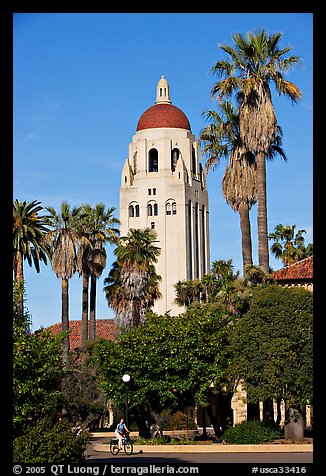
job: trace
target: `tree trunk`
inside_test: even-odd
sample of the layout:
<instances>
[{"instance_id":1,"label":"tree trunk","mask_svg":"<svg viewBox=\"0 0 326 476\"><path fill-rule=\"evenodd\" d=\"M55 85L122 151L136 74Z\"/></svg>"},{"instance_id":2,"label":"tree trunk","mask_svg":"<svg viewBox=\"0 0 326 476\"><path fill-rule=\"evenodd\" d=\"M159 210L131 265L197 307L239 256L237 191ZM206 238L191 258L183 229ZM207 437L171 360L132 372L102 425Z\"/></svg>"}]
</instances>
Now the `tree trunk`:
<instances>
[{"instance_id":1,"label":"tree trunk","mask_svg":"<svg viewBox=\"0 0 326 476\"><path fill-rule=\"evenodd\" d=\"M273 400L274 399L270 398L263 401L263 423L268 426L272 427L275 425L274 416L274 411Z\"/></svg>"},{"instance_id":2,"label":"tree trunk","mask_svg":"<svg viewBox=\"0 0 326 476\"><path fill-rule=\"evenodd\" d=\"M258 237L258 251L259 265L265 272L269 273L269 257L268 238L267 215L267 202L266 179L266 162L265 155L261 152L257 154L256 158L257 166L257 190L258 210L257 215Z\"/></svg>"},{"instance_id":3,"label":"tree trunk","mask_svg":"<svg viewBox=\"0 0 326 476\"><path fill-rule=\"evenodd\" d=\"M254 403L248 402L247 405L247 421L251 421L255 420L260 421L260 412L259 403Z\"/></svg>"},{"instance_id":4,"label":"tree trunk","mask_svg":"<svg viewBox=\"0 0 326 476\"><path fill-rule=\"evenodd\" d=\"M282 418L281 411L281 405L282 399L277 399L277 417L275 423L275 425L279 427L280 426L281 418Z\"/></svg>"},{"instance_id":5,"label":"tree trunk","mask_svg":"<svg viewBox=\"0 0 326 476\"><path fill-rule=\"evenodd\" d=\"M246 265L252 265L253 261L252 260L252 249L251 230L249 212L249 206L246 204L241 204L239 207L240 224L242 240L242 247L243 269L243 273Z\"/></svg>"},{"instance_id":6,"label":"tree trunk","mask_svg":"<svg viewBox=\"0 0 326 476\"><path fill-rule=\"evenodd\" d=\"M301 413L298 409L293 408L286 405L285 418L284 434L285 438L295 441L299 441L304 439L304 419Z\"/></svg>"},{"instance_id":7,"label":"tree trunk","mask_svg":"<svg viewBox=\"0 0 326 476\"><path fill-rule=\"evenodd\" d=\"M17 282L22 283L24 283L23 264L23 256L21 252L17 252L14 259L14 278ZM21 293L21 295L17 300L17 312L19 316L19 320L23 318L24 310L24 293Z\"/></svg>"},{"instance_id":8,"label":"tree trunk","mask_svg":"<svg viewBox=\"0 0 326 476\"><path fill-rule=\"evenodd\" d=\"M69 280L66 278L62 278L62 331L65 332L69 330ZM69 336L66 336L63 345L63 362L65 367L68 368L70 365L70 360L69 356L70 348L70 343Z\"/></svg>"},{"instance_id":9,"label":"tree trunk","mask_svg":"<svg viewBox=\"0 0 326 476\"><path fill-rule=\"evenodd\" d=\"M89 339L91 340L95 340L96 336L96 291L97 279L95 276L91 276L90 298L90 318L89 335Z\"/></svg>"},{"instance_id":10,"label":"tree trunk","mask_svg":"<svg viewBox=\"0 0 326 476\"><path fill-rule=\"evenodd\" d=\"M89 276L83 274L83 278L82 301L82 345L84 345L88 339L88 300L89 280Z\"/></svg>"}]
</instances>

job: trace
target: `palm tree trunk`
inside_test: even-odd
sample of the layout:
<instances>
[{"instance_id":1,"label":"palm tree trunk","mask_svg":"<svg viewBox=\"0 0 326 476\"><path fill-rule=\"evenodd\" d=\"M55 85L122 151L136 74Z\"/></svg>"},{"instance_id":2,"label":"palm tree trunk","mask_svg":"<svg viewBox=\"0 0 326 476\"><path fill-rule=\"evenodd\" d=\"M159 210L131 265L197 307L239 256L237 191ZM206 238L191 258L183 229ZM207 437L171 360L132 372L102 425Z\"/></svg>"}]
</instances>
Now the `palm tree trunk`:
<instances>
[{"instance_id":1,"label":"palm tree trunk","mask_svg":"<svg viewBox=\"0 0 326 476\"><path fill-rule=\"evenodd\" d=\"M69 330L69 280L66 278L62 278L62 331L65 332ZM63 362L65 367L68 368L70 365L69 353L70 349L70 343L69 336L66 336L63 345Z\"/></svg>"},{"instance_id":2,"label":"palm tree trunk","mask_svg":"<svg viewBox=\"0 0 326 476\"><path fill-rule=\"evenodd\" d=\"M95 276L91 276L90 298L90 318L89 339L91 340L95 340L96 336L96 286L97 282Z\"/></svg>"},{"instance_id":3,"label":"palm tree trunk","mask_svg":"<svg viewBox=\"0 0 326 476\"><path fill-rule=\"evenodd\" d=\"M245 272L245 266L252 265L252 249L251 230L249 212L249 206L246 204L240 204L239 208L240 224L242 239L242 248L243 268L243 272Z\"/></svg>"},{"instance_id":4,"label":"palm tree trunk","mask_svg":"<svg viewBox=\"0 0 326 476\"><path fill-rule=\"evenodd\" d=\"M24 283L23 264L23 256L21 252L17 252L14 259L14 279L18 282L20 283ZM24 297L23 292L17 301L17 311L21 319L23 317L24 309Z\"/></svg>"},{"instance_id":5,"label":"palm tree trunk","mask_svg":"<svg viewBox=\"0 0 326 476\"><path fill-rule=\"evenodd\" d=\"M85 274L83 274L82 302L82 345L84 345L88 339L88 302L89 280L89 276Z\"/></svg>"},{"instance_id":6,"label":"palm tree trunk","mask_svg":"<svg viewBox=\"0 0 326 476\"><path fill-rule=\"evenodd\" d=\"M258 210L257 220L258 230L258 251L259 265L265 272L269 273L269 256L268 239L267 216L267 203L266 180L266 162L265 155L261 152L257 154L256 158L257 166L257 188Z\"/></svg>"}]
</instances>

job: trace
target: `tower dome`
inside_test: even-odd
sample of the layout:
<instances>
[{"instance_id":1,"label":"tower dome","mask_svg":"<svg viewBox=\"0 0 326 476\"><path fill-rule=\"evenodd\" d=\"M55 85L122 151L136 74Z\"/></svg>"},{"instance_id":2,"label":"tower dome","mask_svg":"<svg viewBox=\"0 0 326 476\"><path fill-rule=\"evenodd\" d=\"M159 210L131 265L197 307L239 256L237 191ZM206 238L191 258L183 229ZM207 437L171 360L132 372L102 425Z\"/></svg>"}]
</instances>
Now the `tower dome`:
<instances>
[{"instance_id":1,"label":"tower dome","mask_svg":"<svg viewBox=\"0 0 326 476\"><path fill-rule=\"evenodd\" d=\"M169 86L163 74L157 85L156 92L156 100L155 104L146 110L139 119L137 126L137 131L153 128L179 128L191 131L190 124L186 115L177 107L171 104Z\"/></svg>"}]
</instances>

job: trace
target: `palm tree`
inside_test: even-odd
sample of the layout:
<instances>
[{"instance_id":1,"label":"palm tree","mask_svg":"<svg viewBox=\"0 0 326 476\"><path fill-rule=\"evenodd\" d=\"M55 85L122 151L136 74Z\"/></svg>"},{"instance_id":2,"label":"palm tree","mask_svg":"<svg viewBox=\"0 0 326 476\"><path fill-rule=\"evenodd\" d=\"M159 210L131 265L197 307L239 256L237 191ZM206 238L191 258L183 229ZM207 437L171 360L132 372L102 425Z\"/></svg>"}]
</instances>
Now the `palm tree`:
<instances>
[{"instance_id":1,"label":"palm tree","mask_svg":"<svg viewBox=\"0 0 326 476\"><path fill-rule=\"evenodd\" d=\"M118 295L122 301L117 305L109 301L109 305L115 306L115 310L118 310L119 323L125 327L135 327L139 325L144 318L145 313L153 304L154 300L161 296L158 286L160 278L155 271L155 264L161 251L160 247L155 246L156 238L155 232L147 227L143 230L137 229L130 229L126 235L120 239L120 244L113 253L117 256L117 260L114 271L105 282L108 286L105 289L107 298ZM115 280L119 281L121 289L118 292Z\"/></svg>"},{"instance_id":2,"label":"palm tree","mask_svg":"<svg viewBox=\"0 0 326 476\"><path fill-rule=\"evenodd\" d=\"M82 345L85 344L88 339L88 319L89 297L89 280L90 274L89 263L88 263L91 250L92 249L91 244L88 238L88 231L86 227L82 223L81 230L81 234L77 257L77 267L79 275L82 276L82 318L81 329Z\"/></svg>"},{"instance_id":3,"label":"palm tree","mask_svg":"<svg viewBox=\"0 0 326 476\"><path fill-rule=\"evenodd\" d=\"M34 265L37 272L40 273L40 260L47 264L47 260L51 255L51 249L46 239L46 235L49 230L46 225L46 221L45 217L38 214L43 208L40 202L35 200L30 202L22 201L15 199L13 203L13 264L14 280L20 283L24 282L23 262L25 258L30 266ZM18 302L17 307L23 313L23 296Z\"/></svg>"},{"instance_id":4,"label":"palm tree","mask_svg":"<svg viewBox=\"0 0 326 476\"><path fill-rule=\"evenodd\" d=\"M203 155L207 157L206 168L207 173L218 165L221 157L229 158L229 162L222 181L222 188L224 196L227 202L233 209L239 213L242 243L243 270L246 265L252 265L252 247L249 211L257 199L256 172L256 165L253 154L245 150L240 134L240 127L239 108L234 108L230 102L222 102L219 109L221 113L214 111L208 111L204 113L206 119L212 122L202 130L199 136L199 142L203 147L202 151Z\"/></svg>"},{"instance_id":5,"label":"palm tree","mask_svg":"<svg viewBox=\"0 0 326 476\"><path fill-rule=\"evenodd\" d=\"M80 206L71 208L67 201L62 201L59 214L53 207L45 207L49 214L47 217L47 222L52 229L49 233L52 239L53 252L51 261L53 270L58 278L62 278L62 331L69 331L69 280L77 270L77 253L76 249L79 238L80 228L79 220L82 218ZM67 334L63 346L63 362L66 367L70 367L69 354L70 346L69 341L69 337Z\"/></svg>"},{"instance_id":6,"label":"palm tree","mask_svg":"<svg viewBox=\"0 0 326 476\"><path fill-rule=\"evenodd\" d=\"M180 306L184 306L188 307L191 304L195 302L201 302L203 295L205 295L205 301L206 297L205 292L206 288L202 280L198 279L194 279L192 280L180 280L175 284L176 296L175 302Z\"/></svg>"},{"instance_id":7,"label":"palm tree","mask_svg":"<svg viewBox=\"0 0 326 476\"><path fill-rule=\"evenodd\" d=\"M238 278L238 272L234 274L234 266L232 263L233 259L229 259L227 260L214 260L212 263L211 268L211 272L214 277L222 284L226 283L231 282Z\"/></svg>"},{"instance_id":8,"label":"palm tree","mask_svg":"<svg viewBox=\"0 0 326 476\"><path fill-rule=\"evenodd\" d=\"M301 100L301 93L298 87L285 79L284 74L301 62L298 56L285 56L292 49L288 47L281 48L279 44L283 33L276 33L268 36L265 30L255 34L248 32L246 38L239 32L231 36L235 43L234 48L224 43L219 46L229 56L229 60L218 60L210 72L217 73L220 80L213 87L211 93L213 97L217 95L218 101L235 93L240 104L240 132L245 148L255 154L257 166L257 186L258 212L257 216L258 228L258 248L259 264L267 273L269 269L269 261L267 217L266 176L266 163L265 158L271 145L277 136L277 122L271 95L270 84L274 85L279 95L285 95L294 103Z\"/></svg>"},{"instance_id":9,"label":"palm tree","mask_svg":"<svg viewBox=\"0 0 326 476\"><path fill-rule=\"evenodd\" d=\"M313 248L311 243L305 248L303 235L307 231L303 229L298 230L295 234L295 229L296 225L289 226L289 225L284 226L280 224L274 228L274 232L269 234L269 239L274 240L271 250L275 257L281 259L285 266L298 261L313 254Z\"/></svg>"},{"instance_id":10,"label":"palm tree","mask_svg":"<svg viewBox=\"0 0 326 476\"><path fill-rule=\"evenodd\" d=\"M119 238L119 229L114 225L119 225L120 221L112 215L116 209L112 206L106 210L104 203L97 203L93 209L89 204L85 204L82 208L87 218L87 222L88 238L91 246L87 251L87 264L86 268L91 279L90 294L90 314L89 339L94 340L96 336L96 295L97 279L101 276L106 264L106 255L105 243L114 244L118 244Z\"/></svg>"}]
</instances>

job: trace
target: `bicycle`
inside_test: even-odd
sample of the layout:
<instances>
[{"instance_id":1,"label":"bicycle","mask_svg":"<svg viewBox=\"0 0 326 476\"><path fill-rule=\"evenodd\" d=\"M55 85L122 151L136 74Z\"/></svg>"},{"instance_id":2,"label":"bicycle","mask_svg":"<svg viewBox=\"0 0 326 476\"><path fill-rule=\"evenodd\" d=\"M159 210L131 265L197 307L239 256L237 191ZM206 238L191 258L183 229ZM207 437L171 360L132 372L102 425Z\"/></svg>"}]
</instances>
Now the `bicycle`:
<instances>
[{"instance_id":1,"label":"bicycle","mask_svg":"<svg viewBox=\"0 0 326 476\"><path fill-rule=\"evenodd\" d=\"M122 443L125 454L130 455L133 453L133 444L129 437L129 434L127 434L122 438ZM110 451L112 455L117 455L119 452L119 442L118 438L112 438L110 444Z\"/></svg>"}]
</instances>

